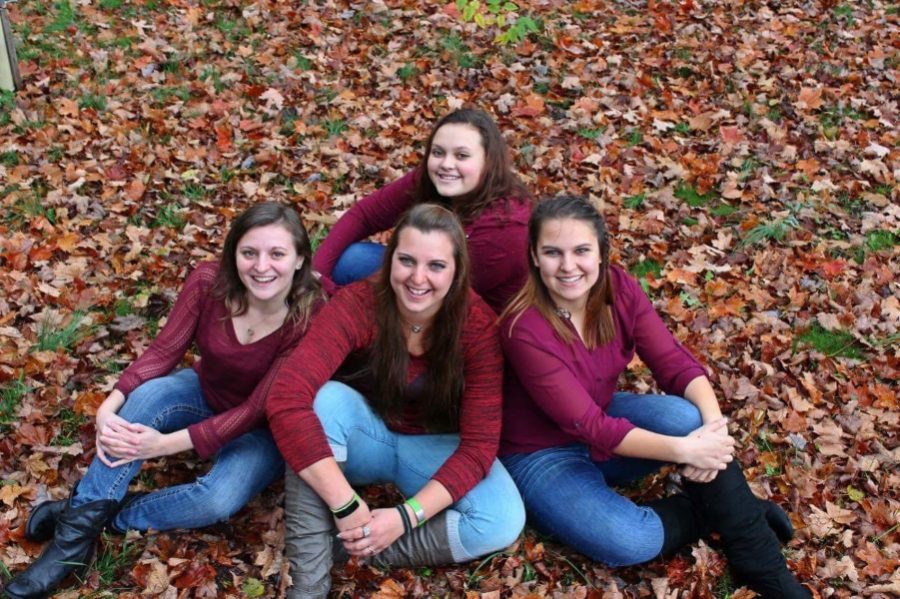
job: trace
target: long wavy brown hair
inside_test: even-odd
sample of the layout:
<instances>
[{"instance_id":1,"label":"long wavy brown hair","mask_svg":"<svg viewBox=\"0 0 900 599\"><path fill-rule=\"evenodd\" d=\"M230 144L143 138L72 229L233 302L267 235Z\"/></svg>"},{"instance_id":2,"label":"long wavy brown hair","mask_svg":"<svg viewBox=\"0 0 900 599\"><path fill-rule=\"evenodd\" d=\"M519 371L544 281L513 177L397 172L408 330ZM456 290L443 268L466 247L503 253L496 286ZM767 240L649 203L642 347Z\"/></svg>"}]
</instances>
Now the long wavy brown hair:
<instances>
[{"instance_id":1,"label":"long wavy brown hair","mask_svg":"<svg viewBox=\"0 0 900 599\"><path fill-rule=\"evenodd\" d=\"M417 170L415 196L419 202L436 203L451 207L463 222L470 222L496 200L515 198L531 202L531 194L512 170L512 164L506 142L492 117L484 111L473 108L462 108L449 113L437 121L432 130L426 143L424 154ZM438 193L427 171L427 162L432 150L433 140L438 130L446 124L464 124L472 126L479 132L485 155L485 164L479 184L473 191L458 197L446 198Z\"/></svg>"},{"instance_id":2,"label":"long wavy brown hair","mask_svg":"<svg viewBox=\"0 0 900 599\"><path fill-rule=\"evenodd\" d=\"M393 257L403 230L413 228L423 233L438 232L446 234L452 242L455 271L451 285L423 340L427 366L424 391L421 395L426 401L420 408L425 427L431 432L451 432L459 429L459 405L464 385L464 363L461 338L468 307L469 263L465 235L459 220L450 210L435 204L417 204L406 213L397 224L385 251L383 263L376 282L376 312L377 334L372 348L371 361L376 387L372 404L373 409L387 421L400 419L406 407L404 400L408 386L407 382L409 359L403 321L398 308L398 301L390 280Z\"/></svg>"},{"instance_id":3,"label":"long wavy brown hair","mask_svg":"<svg viewBox=\"0 0 900 599\"><path fill-rule=\"evenodd\" d=\"M521 314L533 305L564 341L571 342L575 336L560 315L541 276L536 261L538 241L545 222L572 218L587 223L596 234L602 259L598 281L590 288L586 306L586 314L584 326L584 345L590 350L607 343L615 337L613 314L614 291L609 271L609 241L605 221L600 213L587 199L577 196L562 195L539 202L534 209L529 221L529 240L528 251L529 275L525 285L512 299L501 315L500 320L510 318L510 332Z\"/></svg>"},{"instance_id":4,"label":"long wavy brown hair","mask_svg":"<svg viewBox=\"0 0 900 599\"><path fill-rule=\"evenodd\" d=\"M291 235L297 255L304 258L302 266L294 273L290 290L286 299L289 311L287 318L303 327L307 325L317 302L325 299L324 290L312 271L311 257L312 253L309 237L296 211L293 207L273 202L264 202L250 207L234 219L227 234L223 248L218 275L213 290L217 297L223 298L230 310L230 316L238 316L244 314L248 309L247 290L240 278L236 263L237 246L242 237L251 229L272 224L280 224Z\"/></svg>"}]
</instances>

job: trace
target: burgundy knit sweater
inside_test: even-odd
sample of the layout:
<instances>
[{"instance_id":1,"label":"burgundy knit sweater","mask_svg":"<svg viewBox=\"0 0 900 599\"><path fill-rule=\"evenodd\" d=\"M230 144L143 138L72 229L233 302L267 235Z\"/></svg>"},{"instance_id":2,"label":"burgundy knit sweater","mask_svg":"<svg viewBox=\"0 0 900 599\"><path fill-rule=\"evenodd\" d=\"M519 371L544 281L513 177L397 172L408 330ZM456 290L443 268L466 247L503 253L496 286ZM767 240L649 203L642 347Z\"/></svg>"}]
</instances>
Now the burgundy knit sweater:
<instances>
[{"instance_id":1,"label":"burgundy knit sweater","mask_svg":"<svg viewBox=\"0 0 900 599\"><path fill-rule=\"evenodd\" d=\"M219 267L218 262L206 262L199 265L188 277L163 329L139 358L123 371L115 387L126 396L144 382L168 374L180 364L191 345L195 342L201 358L192 366L198 375L204 398L215 415L187 428L197 454L204 458L212 456L228 442L257 427L265 426L265 399L267 390L274 376L275 366L286 358L303 334L302 328L286 321L277 331L244 346L237 339L234 328L223 300L214 298L211 293Z\"/></svg>"},{"instance_id":2,"label":"burgundy knit sweater","mask_svg":"<svg viewBox=\"0 0 900 599\"><path fill-rule=\"evenodd\" d=\"M527 249L527 226L531 211L531 203L519 198L504 198L495 201L472 221L464 224L471 264L472 288L499 314L510 298L523 286L528 274ZM372 193L354 204L337 222L314 255L312 267L322 275L323 284L330 294L337 288L330 278L334 267L343 252L353 243L394 226L404 212L414 204L415 169L403 177Z\"/></svg>"},{"instance_id":3,"label":"burgundy knit sweater","mask_svg":"<svg viewBox=\"0 0 900 599\"><path fill-rule=\"evenodd\" d=\"M289 466L296 472L332 455L320 422L313 410L313 400L318 390L331 378L349 355L368 348L373 344L376 331L374 285L367 280L343 288L323 307L294 351L280 367L269 390L267 409L270 426L276 441ZM459 434L461 443L432 478L445 486L455 502L486 476L496 455L499 442L501 419L502 356L493 312L474 292L470 292L469 305L461 341L464 354L464 390L460 402ZM390 429L403 434L425 434L426 430L418 418L416 406L408 406L399 422L386 422ZM410 357L409 382L428 370L428 364L424 358ZM365 395L366 389L357 389Z\"/></svg>"}]
</instances>

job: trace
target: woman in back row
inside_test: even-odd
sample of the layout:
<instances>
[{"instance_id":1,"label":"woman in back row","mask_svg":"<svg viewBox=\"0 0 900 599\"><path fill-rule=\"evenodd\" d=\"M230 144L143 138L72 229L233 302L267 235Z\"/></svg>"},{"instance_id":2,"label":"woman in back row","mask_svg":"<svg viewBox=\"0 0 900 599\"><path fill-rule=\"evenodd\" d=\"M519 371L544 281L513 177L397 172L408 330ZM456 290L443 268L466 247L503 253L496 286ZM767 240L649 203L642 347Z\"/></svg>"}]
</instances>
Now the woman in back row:
<instances>
[{"instance_id":1,"label":"woman in back row","mask_svg":"<svg viewBox=\"0 0 900 599\"><path fill-rule=\"evenodd\" d=\"M529 223L529 280L501 317L501 341L508 366L505 380L501 458L520 490L531 524L597 561L613 566L637 564L674 551L713 531L717 532L736 579L768 599L810 597L787 569L776 533L785 541L793 533L789 521L777 505L755 499L733 454L733 444L704 368L673 338L636 281L609 262L609 245L604 221L595 208L581 197L560 197L538 203ZM667 463L682 464L686 494L672 495L642 507L619 494L611 486L635 480ZM649 367L661 389L672 395L642 395L615 392L617 380L636 352Z\"/></svg>"},{"instance_id":2,"label":"woman in back row","mask_svg":"<svg viewBox=\"0 0 900 599\"><path fill-rule=\"evenodd\" d=\"M528 265L521 259L525 252L527 223L531 208L531 196L513 172L506 144L494 120L482 110L466 108L451 112L436 122L429 136L419 167L398 180L371 194L352 206L333 227L313 258L314 267L322 276L323 285L330 294L338 287L371 275L381 266L384 249L382 244L360 241L369 236L391 228L408 208L417 203L437 203L450 209L462 221L472 264L472 288L498 313L525 282Z\"/></svg>"}]
</instances>

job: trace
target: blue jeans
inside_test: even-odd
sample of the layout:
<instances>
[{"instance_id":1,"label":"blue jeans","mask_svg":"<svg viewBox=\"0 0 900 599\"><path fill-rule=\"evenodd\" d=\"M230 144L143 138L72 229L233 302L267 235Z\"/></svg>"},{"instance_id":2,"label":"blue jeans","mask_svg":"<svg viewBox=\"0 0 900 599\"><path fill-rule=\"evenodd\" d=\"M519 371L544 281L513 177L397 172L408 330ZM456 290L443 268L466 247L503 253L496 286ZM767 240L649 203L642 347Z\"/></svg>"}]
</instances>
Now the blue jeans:
<instances>
[{"instance_id":1,"label":"blue jeans","mask_svg":"<svg viewBox=\"0 0 900 599\"><path fill-rule=\"evenodd\" d=\"M372 242L358 242L350 245L342 254L332 271L332 281L338 285L345 285L365 278L376 272L381 266L385 249L384 245Z\"/></svg>"},{"instance_id":2,"label":"blue jeans","mask_svg":"<svg viewBox=\"0 0 900 599\"><path fill-rule=\"evenodd\" d=\"M404 435L390 431L370 407L362 395L347 385L332 381L321 387L315 398L314 409L323 427L336 460L343 465L346 478L353 486L392 481L406 497L412 496L425 485L459 445L459 436L455 434ZM525 511L515 484L499 461L495 460L487 477L447 509L447 524L451 554L456 562L464 562L507 547L516 540L524 525Z\"/></svg>"},{"instance_id":3,"label":"blue jeans","mask_svg":"<svg viewBox=\"0 0 900 599\"><path fill-rule=\"evenodd\" d=\"M552 536L594 560L610 566L624 566L645 562L657 557L663 545L664 533L661 520L651 508L637 505L610 487L637 479L659 469L664 463L646 459L617 457L601 462L592 461L587 445L573 444L545 449L528 454L512 454L501 458L522 494L530 524L542 532ZM625 418L640 428L672 436L684 436L703 425L700 413L693 404L680 397L616 393L607 411L610 416Z\"/></svg>"},{"instance_id":4,"label":"blue jeans","mask_svg":"<svg viewBox=\"0 0 900 599\"><path fill-rule=\"evenodd\" d=\"M258 428L230 441L216 455L210 471L192 483L173 486L149 493L130 503L114 519L113 526L120 530L134 529L143 531L151 528L160 531L181 528L198 528L228 519L268 485L284 475L284 462L268 429ZM147 381L132 392L118 414L127 421L146 425L165 433L181 430L213 415L203 397L197 374L191 369L184 369L169 375ZM75 506L98 500L122 500L131 481L141 468L142 461L135 461L112 469L95 457L77 488L71 502Z\"/></svg>"}]
</instances>

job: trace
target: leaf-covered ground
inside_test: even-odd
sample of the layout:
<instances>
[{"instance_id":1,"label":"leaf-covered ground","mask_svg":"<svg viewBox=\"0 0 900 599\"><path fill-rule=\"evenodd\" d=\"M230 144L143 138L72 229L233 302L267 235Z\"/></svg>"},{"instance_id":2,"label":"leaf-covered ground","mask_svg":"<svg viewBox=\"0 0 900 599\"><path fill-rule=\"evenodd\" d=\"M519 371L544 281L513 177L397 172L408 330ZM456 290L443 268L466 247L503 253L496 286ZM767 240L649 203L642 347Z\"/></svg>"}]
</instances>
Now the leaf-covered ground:
<instances>
[{"instance_id":1,"label":"leaf-covered ground","mask_svg":"<svg viewBox=\"0 0 900 599\"><path fill-rule=\"evenodd\" d=\"M900 114L900 20L897 2L546 0L519 7L540 29L518 45L494 42L501 29L464 22L454 3L401 1L25 0L10 6L26 88L17 94L0 93L0 549L6 575L23 569L42 548L21 538L26 514L38 500L64 497L92 456L93 412L120 371L153 339L189 266L216 253L229 217L257 200L274 199L295 203L317 236L354 200L412 168L434 118L468 102L496 113L512 149L517 169L538 196L570 190L602 201L614 235L617 259L637 275L679 338L710 366L755 492L786 507L799 533L785 551L792 570L825 597L900 595L900 456L898 396ZM335 590L355 596L580 597L750 597L729 583L722 555L705 543L681 556L635 568L607 569L530 532L507 552L459 568L384 572L352 565L335 571ZM276 596L282 588L280 485L264 494L225 525L197 531L105 539L96 571L58 596ZM195 476L205 465L182 456L160 460L143 470L136 485L147 490ZM642 391L653 383L645 367L635 363L624 383ZM629 492L648 498L664 491L661 476ZM375 488L369 498L391 500Z\"/></svg>"}]
</instances>

